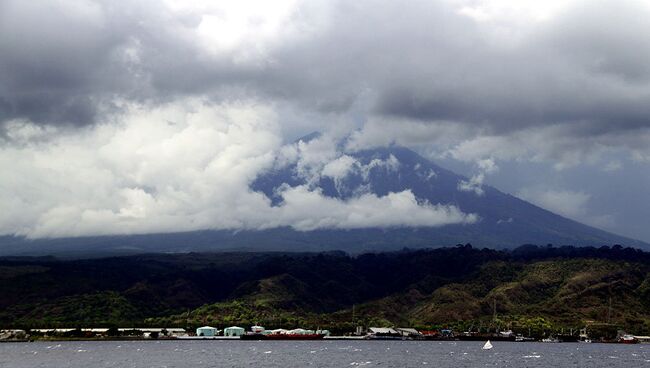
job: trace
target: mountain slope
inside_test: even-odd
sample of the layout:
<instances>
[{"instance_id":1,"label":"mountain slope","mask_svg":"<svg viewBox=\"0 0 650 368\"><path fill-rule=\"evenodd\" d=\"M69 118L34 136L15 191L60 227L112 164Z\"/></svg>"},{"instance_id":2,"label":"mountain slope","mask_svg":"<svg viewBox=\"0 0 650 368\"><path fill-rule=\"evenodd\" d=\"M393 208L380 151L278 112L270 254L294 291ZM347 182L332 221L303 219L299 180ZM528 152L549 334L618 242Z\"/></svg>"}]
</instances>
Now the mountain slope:
<instances>
[{"instance_id":1,"label":"mountain slope","mask_svg":"<svg viewBox=\"0 0 650 368\"><path fill-rule=\"evenodd\" d=\"M618 244L650 249L646 243L603 231L560 216L491 187L482 185L482 196L472 191L459 191L459 183L468 179L432 163L411 150L400 147L387 147L350 153L346 155L357 162L355 168L338 177L322 175L309 178L302 175L296 163L261 174L251 185L252 190L265 193L276 206L283 200L276 192L283 186L310 185L312 189L320 189L325 196L346 200L365 192L385 197L388 193L409 190L422 202L456 205L464 213L478 214L479 221L472 224L409 228L370 228L346 230L322 229L311 231L297 231L290 228L278 228L260 231L199 231L180 233L28 240L10 236L0 237L0 255L31 255L50 254L77 257L148 252L176 252L222 250L255 250L306 251L343 250L356 252L455 245L459 243L469 243L483 247L506 248L526 244L548 244L590 246Z\"/></svg>"},{"instance_id":2,"label":"mountain slope","mask_svg":"<svg viewBox=\"0 0 650 368\"><path fill-rule=\"evenodd\" d=\"M439 203L455 205L466 213L474 213L480 216L479 223L464 225L450 225L435 228L393 229L385 231L365 230L333 231L322 231L314 233L325 242L349 245L353 242L371 244L375 247L443 245L469 242L483 246L498 247L511 247L527 243L548 244L598 245L619 243L639 247L648 246L642 242L606 232L560 216L488 186L483 186L481 196L472 191L462 191L458 189L459 183L468 179L432 163L411 150L399 146L362 151L348 154L360 163L361 170L353 171L342 178L320 177L316 184L326 196L347 199L362 191L369 192L381 196L394 192L409 190L420 200L435 204ZM293 186L306 184L306 180L300 178L295 165L262 176L253 183L253 189L261 191L277 201L277 189L286 182Z\"/></svg>"}]
</instances>

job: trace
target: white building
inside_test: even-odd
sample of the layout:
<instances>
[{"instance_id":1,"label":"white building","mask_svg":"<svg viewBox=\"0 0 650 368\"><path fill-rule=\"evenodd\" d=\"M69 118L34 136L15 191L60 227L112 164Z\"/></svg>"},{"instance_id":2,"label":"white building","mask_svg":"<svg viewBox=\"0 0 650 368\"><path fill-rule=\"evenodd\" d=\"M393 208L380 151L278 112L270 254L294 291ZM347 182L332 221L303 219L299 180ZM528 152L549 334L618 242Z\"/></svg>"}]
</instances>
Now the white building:
<instances>
[{"instance_id":1,"label":"white building","mask_svg":"<svg viewBox=\"0 0 650 368\"><path fill-rule=\"evenodd\" d=\"M386 328L370 327L369 330L371 334L390 335L400 335L400 333L394 329L392 328Z\"/></svg>"},{"instance_id":2,"label":"white building","mask_svg":"<svg viewBox=\"0 0 650 368\"><path fill-rule=\"evenodd\" d=\"M240 336L244 334L245 333L245 329L241 327L236 326L232 326L224 329L224 336L229 336L231 337L236 336Z\"/></svg>"},{"instance_id":3,"label":"white building","mask_svg":"<svg viewBox=\"0 0 650 368\"><path fill-rule=\"evenodd\" d=\"M420 332L415 329L411 328L396 328L395 330L405 337L416 337L421 336Z\"/></svg>"},{"instance_id":4,"label":"white building","mask_svg":"<svg viewBox=\"0 0 650 368\"><path fill-rule=\"evenodd\" d=\"M218 329L210 326L204 326L196 329L196 335L198 336L211 337L216 336L218 333Z\"/></svg>"}]
</instances>

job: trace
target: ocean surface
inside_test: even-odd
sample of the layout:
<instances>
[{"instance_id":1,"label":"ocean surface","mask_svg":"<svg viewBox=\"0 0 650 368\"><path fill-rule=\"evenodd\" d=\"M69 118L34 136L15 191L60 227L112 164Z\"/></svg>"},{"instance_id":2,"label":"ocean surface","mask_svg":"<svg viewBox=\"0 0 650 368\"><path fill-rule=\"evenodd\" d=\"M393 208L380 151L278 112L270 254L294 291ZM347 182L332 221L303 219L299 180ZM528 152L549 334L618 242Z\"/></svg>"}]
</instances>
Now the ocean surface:
<instances>
[{"instance_id":1,"label":"ocean surface","mask_svg":"<svg viewBox=\"0 0 650 368\"><path fill-rule=\"evenodd\" d=\"M566 343L555 344L531 343L493 342L494 348L488 351L481 350L483 342L347 341L272 341L166 341L108 342L89 341L85 342L0 343L0 367L55 367L60 368L81 367L249 367L472 367L650 367L650 345L592 344Z\"/></svg>"}]
</instances>

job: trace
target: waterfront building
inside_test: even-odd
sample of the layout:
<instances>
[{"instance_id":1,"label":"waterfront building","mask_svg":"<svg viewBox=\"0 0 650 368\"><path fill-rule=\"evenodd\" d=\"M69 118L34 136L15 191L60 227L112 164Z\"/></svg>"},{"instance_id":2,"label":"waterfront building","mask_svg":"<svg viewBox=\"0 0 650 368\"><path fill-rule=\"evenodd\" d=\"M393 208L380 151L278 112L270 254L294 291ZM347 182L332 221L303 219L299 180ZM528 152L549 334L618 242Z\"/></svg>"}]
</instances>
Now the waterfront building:
<instances>
[{"instance_id":1,"label":"waterfront building","mask_svg":"<svg viewBox=\"0 0 650 368\"><path fill-rule=\"evenodd\" d=\"M241 327L236 326L232 326L224 329L224 336L240 336L244 334L245 333L245 329Z\"/></svg>"},{"instance_id":2,"label":"waterfront building","mask_svg":"<svg viewBox=\"0 0 650 368\"><path fill-rule=\"evenodd\" d=\"M204 326L196 329L196 335L198 336L211 337L216 336L218 332L217 328L216 328L209 326Z\"/></svg>"}]
</instances>

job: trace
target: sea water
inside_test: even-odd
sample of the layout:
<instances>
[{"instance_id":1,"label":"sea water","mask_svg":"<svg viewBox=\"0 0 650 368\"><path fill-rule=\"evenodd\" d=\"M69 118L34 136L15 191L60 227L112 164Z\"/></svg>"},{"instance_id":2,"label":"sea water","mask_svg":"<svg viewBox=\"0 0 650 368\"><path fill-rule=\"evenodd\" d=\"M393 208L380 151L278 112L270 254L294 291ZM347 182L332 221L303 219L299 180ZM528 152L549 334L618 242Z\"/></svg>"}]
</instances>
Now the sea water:
<instances>
[{"instance_id":1,"label":"sea water","mask_svg":"<svg viewBox=\"0 0 650 368\"><path fill-rule=\"evenodd\" d=\"M185 341L105 341L4 343L0 344L0 367L54 367L61 368L84 367L263 367L483 367L650 367L650 345L597 344L563 343L536 343L494 342L491 350L482 350L483 342L388 341Z\"/></svg>"}]
</instances>

